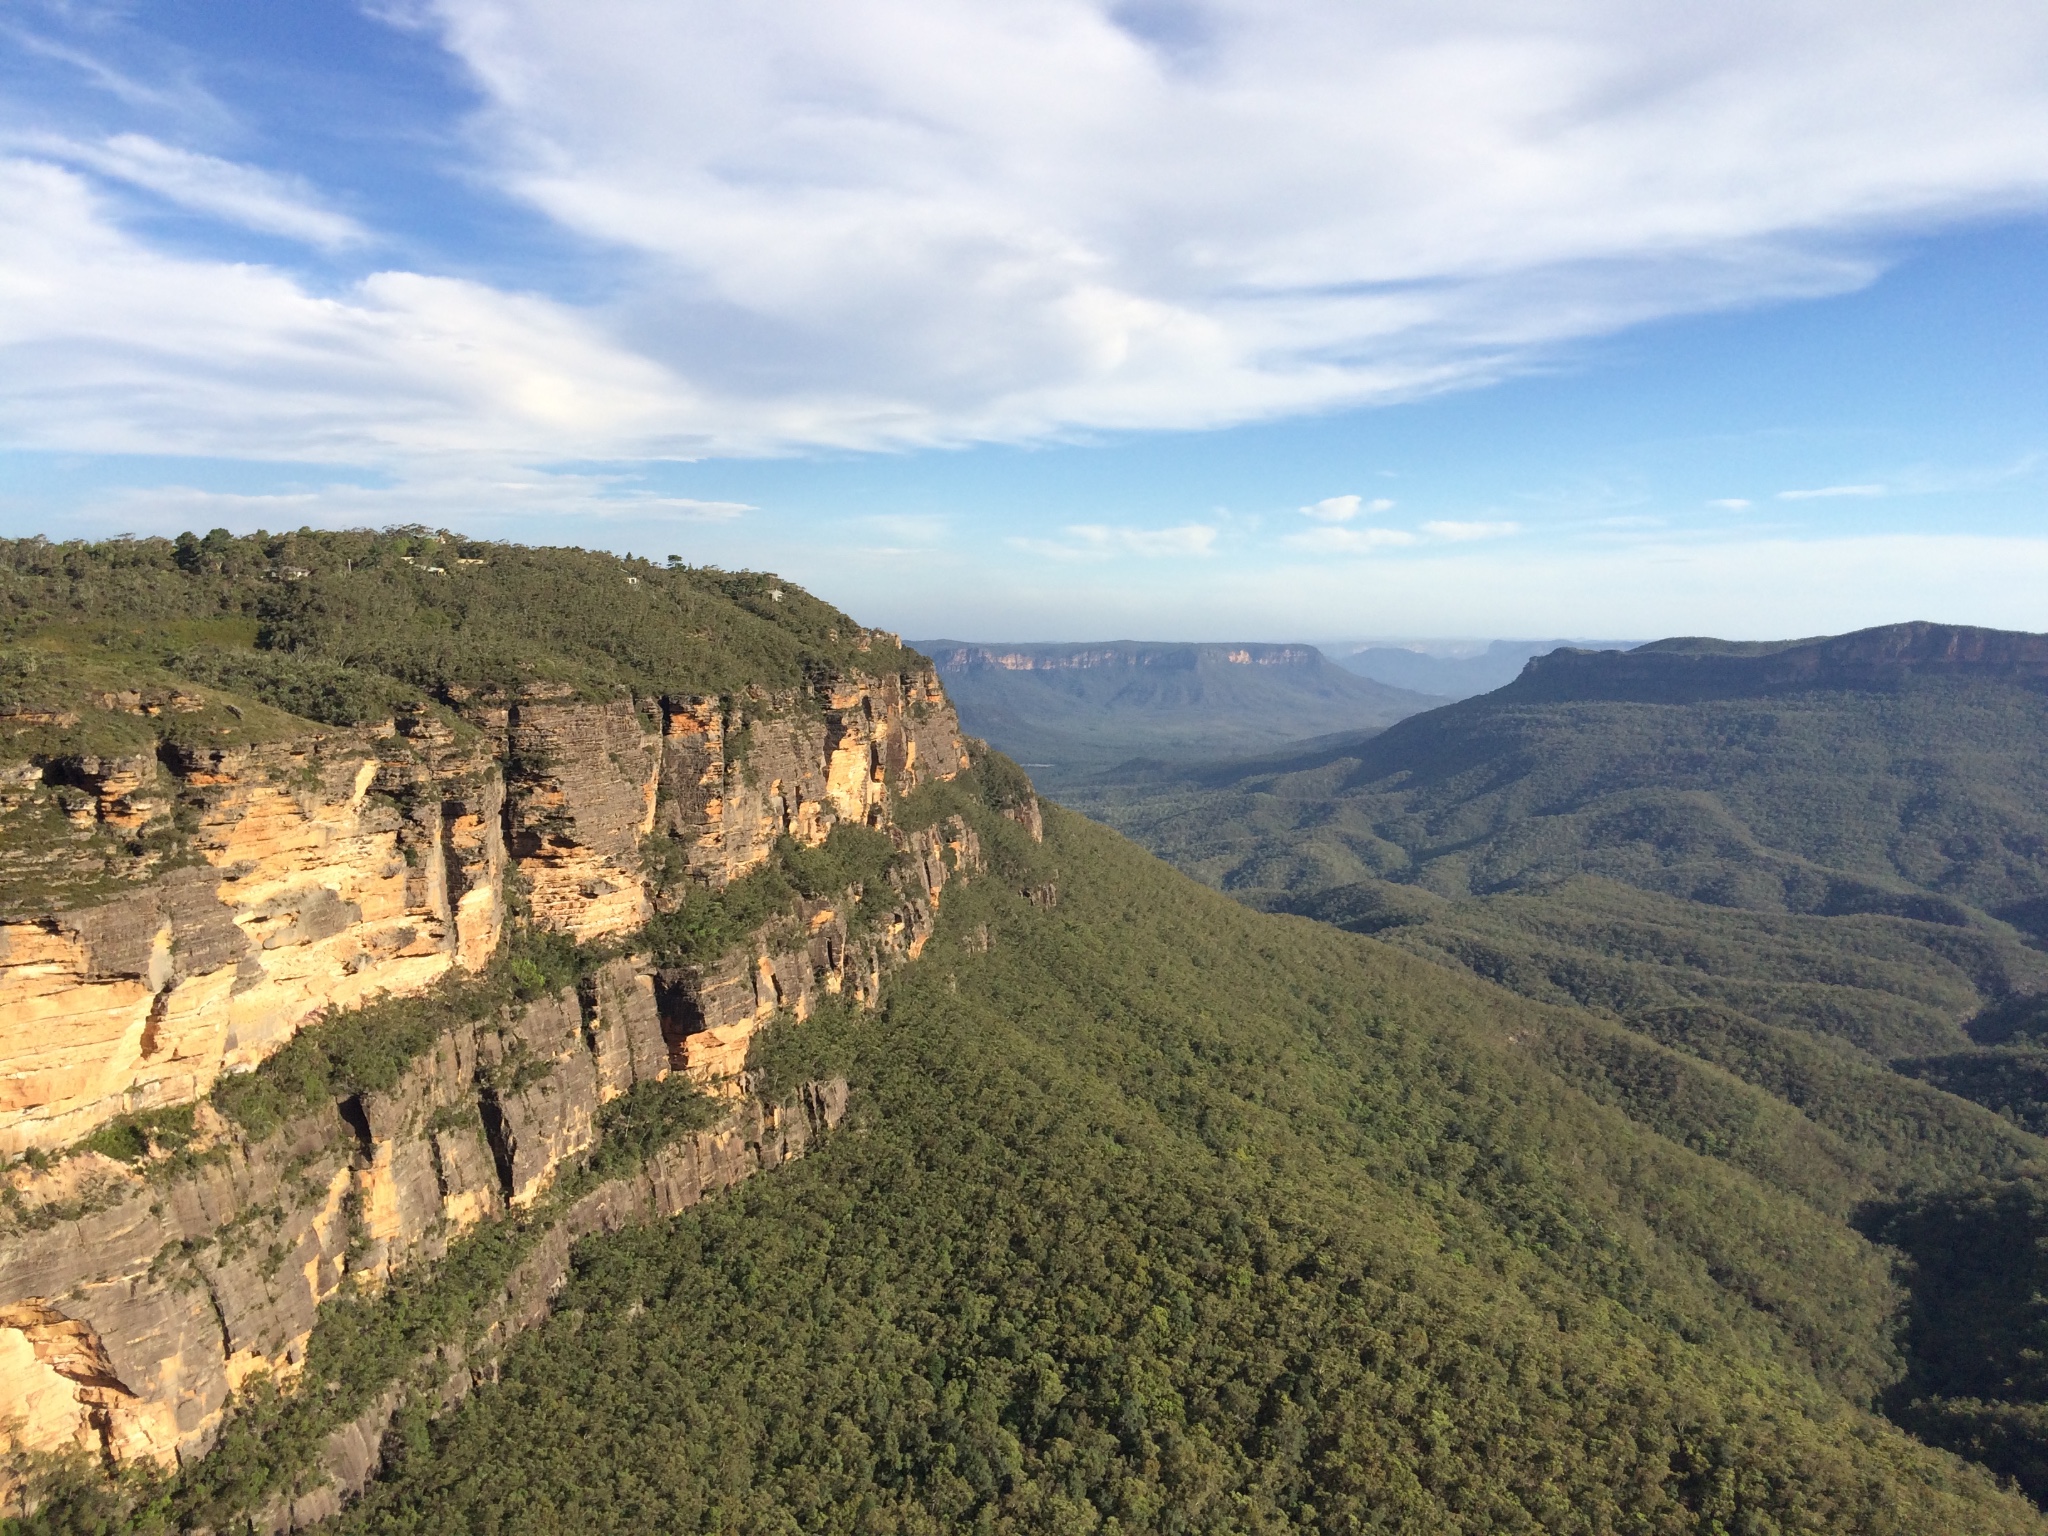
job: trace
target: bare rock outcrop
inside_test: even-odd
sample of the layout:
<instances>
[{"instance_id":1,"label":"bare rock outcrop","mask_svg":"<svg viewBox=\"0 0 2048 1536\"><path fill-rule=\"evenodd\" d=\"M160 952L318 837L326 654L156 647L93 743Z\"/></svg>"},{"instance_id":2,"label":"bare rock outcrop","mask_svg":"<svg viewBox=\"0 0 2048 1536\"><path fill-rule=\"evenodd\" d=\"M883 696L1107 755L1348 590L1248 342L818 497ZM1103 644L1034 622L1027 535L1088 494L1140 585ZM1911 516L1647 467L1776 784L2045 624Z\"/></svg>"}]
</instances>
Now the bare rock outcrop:
<instances>
[{"instance_id":1,"label":"bare rock outcrop","mask_svg":"<svg viewBox=\"0 0 2048 1536\"><path fill-rule=\"evenodd\" d=\"M796 1121L750 1097L744 1065L753 1034L779 1015L803 1019L828 995L871 1006L887 971L918 956L931 936L946 887L982 868L974 831L956 816L914 833L893 831L904 854L886 891L802 903L705 968L655 971L646 961L623 956L601 965L581 983L443 1034L389 1087L304 1116L257 1144L226 1134L187 1171L169 1179L114 1166L115 1195L102 1210L0 1238L0 1394L20 1446L36 1451L78 1446L114 1461L187 1459L207 1449L233 1392L259 1370L287 1380L299 1367L320 1305L348 1284L375 1290L403 1265L437 1257L476 1223L535 1204L598 1141L606 1102L680 1070L732 1102L725 1127L654 1158L636 1179L579 1199L559 1230L572 1235L687 1207L704 1193L799 1153L812 1122L837 1123L843 1084Z\"/></svg>"},{"instance_id":2,"label":"bare rock outcrop","mask_svg":"<svg viewBox=\"0 0 2048 1536\"><path fill-rule=\"evenodd\" d=\"M192 819L183 859L102 904L0 922L0 1157L70 1145L113 1116L198 1100L224 1072L248 1070L321 1013L428 987L454 966L477 970L495 953L504 918L503 876L516 869L534 922L587 940L633 932L653 911L647 840L658 835L678 850L686 876L717 887L765 862L781 835L815 846L840 822L886 827L894 799L967 766L957 721L933 671L823 678L806 691L592 703L540 686L511 701L460 700L470 724L460 731L424 705L380 731L312 730L302 738L235 750L174 747L123 757L81 756L6 770L40 784L62 782L84 830L164 828L179 808Z\"/></svg>"},{"instance_id":3,"label":"bare rock outcrop","mask_svg":"<svg viewBox=\"0 0 2048 1536\"><path fill-rule=\"evenodd\" d=\"M188 1171L167 1180L136 1172L107 1209L0 1239L0 1387L19 1444L34 1450L79 1445L116 1460L186 1458L207 1446L231 1392L257 1370L288 1378L299 1366L320 1305L347 1284L376 1288L397 1266L444 1253L450 1241L483 1219L537 1198L562 1166L592 1146L600 1098L594 1041L632 1031L637 1021L606 1012L610 999L637 1000L639 988L593 990L594 1014L573 988L442 1036L391 1088L309 1114L257 1144L227 1137Z\"/></svg>"},{"instance_id":4,"label":"bare rock outcrop","mask_svg":"<svg viewBox=\"0 0 2048 1536\"><path fill-rule=\"evenodd\" d=\"M968 765L958 722L933 670L826 680L808 694L749 691L730 700L702 697L666 701L661 748L659 830L686 844L689 871L717 887L761 865L784 833L815 847L835 824L877 825L885 821L888 802L925 783L952 778Z\"/></svg>"},{"instance_id":5,"label":"bare rock outcrop","mask_svg":"<svg viewBox=\"0 0 2048 1536\"><path fill-rule=\"evenodd\" d=\"M238 751L169 753L147 760L166 804L174 796L195 809L188 864L102 905L0 924L0 1155L63 1146L116 1114L189 1102L205 1094L221 1073L254 1067L318 1014L387 992L417 992L457 965L475 969L498 944L504 851L500 831L501 784L495 763L474 751L418 749L403 736L355 732ZM95 813L116 820L139 803L129 787Z\"/></svg>"},{"instance_id":6,"label":"bare rock outcrop","mask_svg":"<svg viewBox=\"0 0 2048 1536\"><path fill-rule=\"evenodd\" d=\"M948 885L982 869L977 835L960 816L910 831L891 819L900 797L969 766L955 717L929 668L895 675L824 677L802 692L594 702L536 688L513 700L460 698L461 718L422 705L379 730L316 730L260 746L77 758L0 770L0 793L44 794L103 853L110 828L154 837L152 854L99 903L0 921L0 1155L39 1154L4 1171L11 1214L0 1227L0 1430L27 1451L82 1449L111 1463L187 1461L209 1448L235 1394L260 1372L287 1384L301 1368L320 1306L349 1286L373 1293L484 1221L556 1213L468 1354L436 1362L444 1400L461 1393L507 1337L544 1314L576 1237L685 1209L708 1193L796 1156L844 1111L845 1084L814 1085L792 1106L753 1099L744 1067L753 1036L776 1017L806 1018L831 996L872 1007L887 973L927 945ZM255 1141L200 1102L196 1141L170 1161L131 1166L92 1152L42 1161L117 1115L202 1101L222 1075L252 1070L319 1016L489 964L516 898L537 926L614 943L613 957L568 987L443 1033L386 1088L306 1113ZM781 836L815 847L842 823L884 831L897 849L885 879L795 903L704 966L660 967L616 940L647 922L662 889L653 870L717 889L767 862ZM680 1071L726 1101L726 1118L562 1208L558 1181L599 1143L607 1103ZM369 1475L394 1396L338 1431L326 1449L328 1483L269 1512L274 1529L308 1522Z\"/></svg>"},{"instance_id":7,"label":"bare rock outcrop","mask_svg":"<svg viewBox=\"0 0 2048 1536\"><path fill-rule=\"evenodd\" d=\"M826 996L839 996L866 1007L876 1003L886 972L920 955L935 928L943 891L950 877L976 874L984 865L977 835L959 816L910 834L893 829L907 869L886 892L849 892L835 898L801 902L789 917L771 924L708 966L662 969L654 978L657 1012L675 1064L709 1087L733 1082L742 1069L752 1036L781 1010L806 1019Z\"/></svg>"}]
</instances>

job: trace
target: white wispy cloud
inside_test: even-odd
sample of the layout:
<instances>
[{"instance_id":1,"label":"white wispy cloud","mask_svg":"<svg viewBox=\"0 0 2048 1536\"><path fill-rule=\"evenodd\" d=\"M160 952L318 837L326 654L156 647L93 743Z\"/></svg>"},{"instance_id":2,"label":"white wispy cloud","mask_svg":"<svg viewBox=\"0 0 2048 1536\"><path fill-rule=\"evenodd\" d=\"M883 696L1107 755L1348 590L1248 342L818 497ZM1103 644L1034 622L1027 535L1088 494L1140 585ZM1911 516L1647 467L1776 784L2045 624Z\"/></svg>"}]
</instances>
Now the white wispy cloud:
<instances>
[{"instance_id":1,"label":"white wispy cloud","mask_svg":"<svg viewBox=\"0 0 2048 1536\"><path fill-rule=\"evenodd\" d=\"M1738 511L1749 509L1753 505L1752 501L1746 498L1734 497L1713 499L1707 502L1708 506L1723 510Z\"/></svg>"},{"instance_id":2,"label":"white wispy cloud","mask_svg":"<svg viewBox=\"0 0 2048 1536\"><path fill-rule=\"evenodd\" d=\"M776 8L639 0L594 9L536 0L406 0L386 12L442 41L478 91L475 172L597 252L605 297L570 303L432 271L377 272L342 290L154 248L50 164L0 172L0 382L0 440L56 446L384 461L416 453L682 455L1032 439L1086 429L1195 428L1416 395L1503 377L1562 343L1663 314L1845 290L1878 271L1865 237L2048 202L2048 11L2033 0L1978 0L1964 26L1942 0L1887 0L1883 9L1728 0L1679 26L1630 0L1472 0L1454 7L1359 6L1344 0L1165 0L1176 22L1108 0L794 0ZM77 139L66 161L217 216L333 249L374 238L289 175L226 162L157 137Z\"/></svg>"},{"instance_id":3,"label":"white wispy cloud","mask_svg":"<svg viewBox=\"0 0 2048 1536\"><path fill-rule=\"evenodd\" d=\"M1498 520L1436 520L1424 522L1421 526L1422 532L1433 538L1449 542L1465 543L1510 536L1521 531L1522 524L1514 521Z\"/></svg>"},{"instance_id":4,"label":"white wispy cloud","mask_svg":"<svg viewBox=\"0 0 2048 1536\"><path fill-rule=\"evenodd\" d=\"M644 509L665 511L682 520L727 522L734 520L749 512L760 510L755 505L742 502L648 495L629 498L636 515L645 515Z\"/></svg>"},{"instance_id":5,"label":"white wispy cloud","mask_svg":"<svg viewBox=\"0 0 2048 1536\"><path fill-rule=\"evenodd\" d=\"M470 280L399 272L375 273L337 294L321 295L273 268L164 255L119 227L82 176L51 164L14 158L0 161L0 397L0 437L17 447L411 465L457 456L608 459L691 451L719 412L668 369L615 341L586 312L537 296L507 293Z\"/></svg>"},{"instance_id":6,"label":"white wispy cloud","mask_svg":"<svg viewBox=\"0 0 2048 1536\"><path fill-rule=\"evenodd\" d=\"M1347 522L1362 514L1379 514L1392 509L1396 505L1392 499L1376 498L1368 503L1360 495L1348 494L1324 499L1299 509L1301 514L1318 521L1334 523Z\"/></svg>"},{"instance_id":7,"label":"white wispy cloud","mask_svg":"<svg viewBox=\"0 0 2048 1536\"><path fill-rule=\"evenodd\" d=\"M1796 501L1850 497L1877 497L1887 494L1887 488L1881 484L1844 484L1817 488L1784 490L1776 493L1776 500Z\"/></svg>"},{"instance_id":8,"label":"white wispy cloud","mask_svg":"<svg viewBox=\"0 0 2048 1536\"><path fill-rule=\"evenodd\" d=\"M414 523L476 530L480 519L523 539L543 537L535 523L630 523L650 529L688 525L726 525L761 509L749 503L673 496L622 483L619 476L530 470L506 473L456 471L422 474L388 486L333 479L271 492L229 492L175 484L124 489L100 499L84 514L95 526L162 533L217 524L241 530L261 526L376 526Z\"/></svg>"},{"instance_id":9,"label":"white wispy cloud","mask_svg":"<svg viewBox=\"0 0 2048 1536\"><path fill-rule=\"evenodd\" d=\"M48 134L24 135L15 141L15 149L75 165L139 188L189 210L251 229L331 249L362 243L369 237L358 222L323 205L317 193L302 179L171 146L141 134L125 133L90 142Z\"/></svg>"},{"instance_id":10,"label":"white wispy cloud","mask_svg":"<svg viewBox=\"0 0 2048 1536\"><path fill-rule=\"evenodd\" d=\"M1013 548L1057 560L1084 561L1104 560L1127 554L1151 558L1205 556L1213 553L1219 530L1214 525L1190 524L1154 529L1098 524L1073 524L1062 529L1064 537L1053 539L1014 537L1006 541Z\"/></svg>"},{"instance_id":11,"label":"white wispy cloud","mask_svg":"<svg viewBox=\"0 0 2048 1536\"><path fill-rule=\"evenodd\" d=\"M1403 530L1384 528L1354 528L1330 526L1289 534L1280 541L1284 547L1298 550L1364 554L1386 549L1410 546L1419 542L1417 534Z\"/></svg>"}]
</instances>

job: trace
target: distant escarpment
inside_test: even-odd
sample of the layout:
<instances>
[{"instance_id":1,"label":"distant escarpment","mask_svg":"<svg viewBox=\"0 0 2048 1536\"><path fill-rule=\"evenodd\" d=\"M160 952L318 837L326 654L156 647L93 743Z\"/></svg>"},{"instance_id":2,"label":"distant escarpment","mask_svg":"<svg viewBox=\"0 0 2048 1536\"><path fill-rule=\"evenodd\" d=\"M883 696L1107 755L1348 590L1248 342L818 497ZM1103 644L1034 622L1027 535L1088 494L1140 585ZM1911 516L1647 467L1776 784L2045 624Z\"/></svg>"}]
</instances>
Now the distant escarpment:
<instances>
[{"instance_id":1,"label":"distant escarpment","mask_svg":"<svg viewBox=\"0 0 2048 1536\"><path fill-rule=\"evenodd\" d=\"M941 641L927 643L936 664L946 671L991 667L1006 671L1059 671L1139 668L1166 671L1194 671L1217 665L1318 668L1327 664L1319 649L1306 645L1112 642L1073 644L994 645Z\"/></svg>"},{"instance_id":2,"label":"distant escarpment","mask_svg":"<svg viewBox=\"0 0 2048 1536\"><path fill-rule=\"evenodd\" d=\"M1666 639L1623 652L1563 648L1531 659L1511 687L1513 698L1554 700L1584 699L1680 703L1818 689L1888 689L1918 677L1980 678L2039 686L2048 683L2048 636L1913 621L1809 640L1747 643L1700 639Z\"/></svg>"},{"instance_id":3,"label":"distant escarpment","mask_svg":"<svg viewBox=\"0 0 2048 1536\"><path fill-rule=\"evenodd\" d=\"M1260 753L1282 743L1344 731L1378 729L1447 701L1353 675L1309 645L1112 642L1073 644L988 644L924 641L969 730L1039 771L1054 793L1070 792L1080 781L1136 759L1172 763Z\"/></svg>"},{"instance_id":4,"label":"distant escarpment","mask_svg":"<svg viewBox=\"0 0 2048 1536\"><path fill-rule=\"evenodd\" d=\"M0 1150L0 1392L17 1492L78 1453L106 1468L178 1467L191 1521L280 1529L327 1514L373 1470L383 1426L410 1392L456 1397L504 1338L543 1313L575 1237L662 1214L795 1156L844 1113L846 1084L824 1080L764 1100L747 1061L762 1028L831 1007L872 1008L888 971L920 954L947 886L985 867L976 830L936 788L987 781L978 798L1036 830L1030 785L999 761L977 775L951 706L924 658L772 579L403 534L4 548L9 637L0 659ZM387 1306L377 1361L321 1367L323 1326L357 1340L377 1296L467 1282L460 1304ZM207 1482L238 1443L261 1445L262 1478ZM318 1401L294 1390L311 1356Z\"/></svg>"}]
</instances>

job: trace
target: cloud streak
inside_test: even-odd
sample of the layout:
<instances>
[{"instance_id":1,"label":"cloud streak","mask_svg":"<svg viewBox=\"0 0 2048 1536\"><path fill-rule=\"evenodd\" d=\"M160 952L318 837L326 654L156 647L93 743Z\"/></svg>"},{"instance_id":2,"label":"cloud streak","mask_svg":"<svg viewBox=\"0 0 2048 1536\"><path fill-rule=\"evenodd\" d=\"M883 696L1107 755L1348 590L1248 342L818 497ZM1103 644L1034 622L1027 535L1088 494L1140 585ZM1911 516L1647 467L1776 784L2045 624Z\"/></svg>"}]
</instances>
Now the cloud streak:
<instances>
[{"instance_id":1,"label":"cloud streak","mask_svg":"<svg viewBox=\"0 0 2048 1536\"><path fill-rule=\"evenodd\" d=\"M1302 515L1321 522L1334 523L1347 523L1362 514L1379 514L1390 510L1396 505L1392 499L1377 498L1368 503L1360 495L1348 494L1324 499L1299 509Z\"/></svg>"},{"instance_id":2,"label":"cloud streak","mask_svg":"<svg viewBox=\"0 0 2048 1536\"><path fill-rule=\"evenodd\" d=\"M1874 275L1869 237L2048 201L2048 12L2030 0L1982 0L1965 26L1938 0L1886 0L1880 9L1731 0L1678 26L1629 0L1475 0L1453 8L1358 6L1339 0L1170 0L1172 23L1139 25L1110 0L796 0L779 8L633 0L592 10L533 0L418 0L389 14L446 47L484 103L466 127L478 177L571 235L609 275L566 298L503 289L455 271L359 271L342 283L167 251L127 228L80 171L331 253L378 250L388 231L362 229L308 184L139 133L77 134L0 170L0 375L37 384L0 390L0 437L17 444L393 464L438 455L659 457L1045 439L1094 430L1209 427L1478 385L1532 365L1556 345L1669 313L1843 291ZM1337 496L1309 516L1339 526L1363 514Z\"/></svg>"},{"instance_id":3,"label":"cloud streak","mask_svg":"<svg viewBox=\"0 0 2048 1536\"><path fill-rule=\"evenodd\" d=\"M124 132L94 144L50 135L30 135L20 142L21 149L85 168L153 194L186 209L260 232L274 234L329 250L365 243L369 235L356 221L325 207L304 180L169 146L145 135Z\"/></svg>"},{"instance_id":4,"label":"cloud streak","mask_svg":"<svg viewBox=\"0 0 2048 1536\"><path fill-rule=\"evenodd\" d=\"M1844 498L1879 497L1887 494L1887 487L1880 484L1845 484L1817 488L1784 490L1777 493L1776 499L1784 501L1797 501Z\"/></svg>"},{"instance_id":5,"label":"cloud streak","mask_svg":"<svg viewBox=\"0 0 2048 1536\"><path fill-rule=\"evenodd\" d=\"M1283 547L1296 550L1353 554L1370 554L1382 550L1415 545L1420 541L1415 533L1396 529L1372 528L1325 527L1287 535L1281 541Z\"/></svg>"},{"instance_id":6,"label":"cloud streak","mask_svg":"<svg viewBox=\"0 0 2048 1536\"><path fill-rule=\"evenodd\" d=\"M1438 520L1425 522L1421 526L1422 532L1438 540L1456 543L1469 543L1511 536L1521 531L1521 523L1504 520Z\"/></svg>"},{"instance_id":7,"label":"cloud streak","mask_svg":"<svg viewBox=\"0 0 2048 1536\"><path fill-rule=\"evenodd\" d=\"M1154 529L1094 524L1067 525L1060 540L1016 536L1007 541L1011 547L1049 559L1064 561L1095 562L1130 555L1153 559L1212 555L1219 530L1214 525L1190 524Z\"/></svg>"}]
</instances>

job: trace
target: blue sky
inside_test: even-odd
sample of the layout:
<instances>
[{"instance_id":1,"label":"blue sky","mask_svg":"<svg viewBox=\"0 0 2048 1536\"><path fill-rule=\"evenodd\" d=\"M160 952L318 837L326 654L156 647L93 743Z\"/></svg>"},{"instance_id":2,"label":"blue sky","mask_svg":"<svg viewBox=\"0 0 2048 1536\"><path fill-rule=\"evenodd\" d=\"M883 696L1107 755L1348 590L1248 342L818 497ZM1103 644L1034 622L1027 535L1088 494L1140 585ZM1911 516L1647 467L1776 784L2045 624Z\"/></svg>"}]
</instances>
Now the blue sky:
<instances>
[{"instance_id":1,"label":"blue sky","mask_svg":"<svg viewBox=\"0 0 2048 1536\"><path fill-rule=\"evenodd\" d=\"M1678 24L1629 0L1363 8L1333 0L837 0L760 11L650 0L571 8L530 0L113 4L20 0L0 26L0 527L55 535L406 522L780 570L872 621L917 634L1019 639L1130 635L1224 638L1822 632L1914 616L2048 630L2048 13L2024 4L1729 3Z\"/></svg>"}]
</instances>

